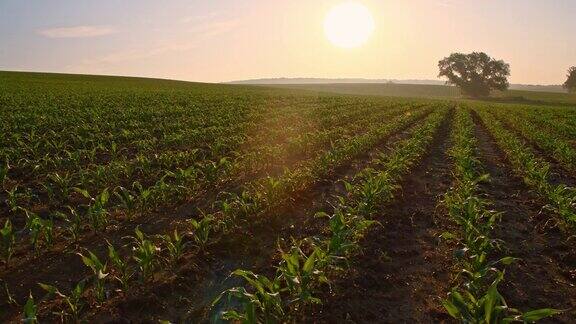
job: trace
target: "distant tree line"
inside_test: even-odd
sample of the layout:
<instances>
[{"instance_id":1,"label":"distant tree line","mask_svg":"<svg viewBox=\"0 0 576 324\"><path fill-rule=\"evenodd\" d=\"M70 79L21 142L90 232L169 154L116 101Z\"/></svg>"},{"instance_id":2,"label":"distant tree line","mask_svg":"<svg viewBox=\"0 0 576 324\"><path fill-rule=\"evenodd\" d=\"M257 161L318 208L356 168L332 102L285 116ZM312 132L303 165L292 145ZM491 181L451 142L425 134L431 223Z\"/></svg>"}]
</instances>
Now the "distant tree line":
<instances>
[{"instance_id":1,"label":"distant tree line","mask_svg":"<svg viewBox=\"0 0 576 324\"><path fill-rule=\"evenodd\" d=\"M448 78L447 84L453 84L460 88L461 92L466 95L477 98L490 96L491 91L496 90L505 91L509 86L508 78L510 75L510 65L503 61L492 58L485 53L481 52L474 52L469 54L457 53L453 53L439 61L438 66L440 71L439 76ZM567 79L563 86L570 92L576 92L576 66L569 69Z\"/></svg>"}]
</instances>

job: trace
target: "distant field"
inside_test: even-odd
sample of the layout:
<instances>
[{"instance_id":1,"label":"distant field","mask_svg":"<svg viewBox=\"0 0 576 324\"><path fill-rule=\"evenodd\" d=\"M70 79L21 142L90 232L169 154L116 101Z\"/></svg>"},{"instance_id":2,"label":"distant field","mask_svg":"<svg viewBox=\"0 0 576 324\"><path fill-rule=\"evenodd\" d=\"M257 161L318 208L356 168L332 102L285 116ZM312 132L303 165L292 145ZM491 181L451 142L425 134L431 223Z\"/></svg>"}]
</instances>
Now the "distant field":
<instances>
[{"instance_id":1,"label":"distant field","mask_svg":"<svg viewBox=\"0 0 576 324\"><path fill-rule=\"evenodd\" d=\"M451 98L462 98L460 92L456 87L437 85L388 84L371 84L352 83L348 84L312 84L290 85L268 85L270 87L318 91L323 92L358 95L373 95L388 96L411 97L421 97L442 99ZM529 91L517 90L511 90L503 92L497 92L493 94L494 97L505 102L547 103L576 104L576 94L561 93L555 92Z\"/></svg>"},{"instance_id":2,"label":"distant field","mask_svg":"<svg viewBox=\"0 0 576 324\"><path fill-rule=\"evenodd\" d=\"M309 85L284 88L193 83L164 80L95 76L0 72L0 315L1 323L18 323L36 316L43 322L208 322L233 309L240 314L253 309L252 315L275 322L317 323L352 322L429 323L448 322L456 307L480 307L472 301L488 294L510 316L547 306L567 310L552 320L569 323L576 317L575 237L576 227L576 99L573 95L512 91L490 101L461 100L456 88L441 86L384 85Z\"/></svg>"}]
</instances>

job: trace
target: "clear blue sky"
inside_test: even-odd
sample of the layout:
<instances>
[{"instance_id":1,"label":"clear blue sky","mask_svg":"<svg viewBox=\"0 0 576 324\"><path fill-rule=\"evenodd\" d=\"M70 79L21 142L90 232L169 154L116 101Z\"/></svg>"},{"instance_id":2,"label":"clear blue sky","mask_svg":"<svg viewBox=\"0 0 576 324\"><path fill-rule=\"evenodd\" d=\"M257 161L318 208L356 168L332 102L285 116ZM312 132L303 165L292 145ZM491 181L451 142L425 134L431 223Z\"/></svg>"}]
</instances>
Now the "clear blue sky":
<instances>
[{"instance_id":1,"label":"clear blue sky","mask_svg":"<svg viewBox=\"0 0 576 324\"><path fill-rule=\"evenodd\" d=\"M511 82L518 83L558 84L563 82L567 68L576 64L576 0L357 0L370 8L377 27L367 44L353 50L337 48L326 39L323 29L323 20L329 10L344 0L224 0L196 1L173 0L167 1L137 0L60 0L40 1L0 0L0 69L149 76L213 82L261 77L341 77L392 78L436 78L436 62L451 52L481 50L510 63L512 68Z\"/></svg>"}]
</instances>

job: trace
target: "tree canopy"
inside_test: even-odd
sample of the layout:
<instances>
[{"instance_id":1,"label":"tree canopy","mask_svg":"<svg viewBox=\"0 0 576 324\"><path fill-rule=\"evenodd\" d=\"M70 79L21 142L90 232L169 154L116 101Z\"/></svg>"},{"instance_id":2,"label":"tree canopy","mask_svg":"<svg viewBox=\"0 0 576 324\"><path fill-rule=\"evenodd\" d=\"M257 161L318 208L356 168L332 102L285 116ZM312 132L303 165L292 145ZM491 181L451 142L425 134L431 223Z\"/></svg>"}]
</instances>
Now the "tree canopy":
<instances>
[{"instance_id":1,"label":"tree canopy","mask_svg":"<svg viewBox=\"0 0 576 324\"><path fill-rule=\"evenodd\" d=\"M576 66L572 66L568 71L567 80L563 85L568 91L573 93L576 92Z\"/></svg>"},{"instance_id":2,"label":"tree canopy","mask_svg":"<svg viewBox=\"0 0 576 324\"><path fill-rule=\"evenodd\" d=\"M453 84L459 87L464 94L476 97L484 97L489 96L491 90L506 90L509 86L507 78L510 74L510 68L508 64L501 60L497 60L492 58L485 53L479 52L475 52L468 54L454 53L440 61L438 65L440 70L439 77L448 77L448 84Z\"/></svg>"}]
</instances>

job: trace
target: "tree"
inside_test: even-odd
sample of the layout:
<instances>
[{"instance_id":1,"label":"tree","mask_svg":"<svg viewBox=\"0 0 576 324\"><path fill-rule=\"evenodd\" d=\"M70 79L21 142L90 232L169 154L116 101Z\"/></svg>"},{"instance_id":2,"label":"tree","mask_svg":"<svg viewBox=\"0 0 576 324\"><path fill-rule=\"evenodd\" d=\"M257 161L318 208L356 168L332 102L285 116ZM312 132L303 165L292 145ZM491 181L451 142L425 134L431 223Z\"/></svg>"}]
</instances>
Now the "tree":
<instances>
[{"instance_id":1,"label":"tree","mask_svg":"<svg viewBox=\"0 0 576 324\"><path fill-rule=\"evenodd\" d=\"M481 52L474 52L470 54L454 53L440 61L438 65L440 70L439 77L448 77L447 84L453 84L459 87L463 93L475 97L484 97L489 96L491 90L506 90L509 85L507 78L510 74L510 68L508 64L501 60L496 60Z\"/></svg>"},{"instance_id":2,"label":"tree","mask_svg":"<svg viewBox=\"0 0 576 324\"><path fill-rule=\"evenodd\" d=\"M569 92L574 93L576 92L576 66L572 66L568 71L567 80L564 84L563 87L569 91Z\"/></svg>"}]
</instances>

